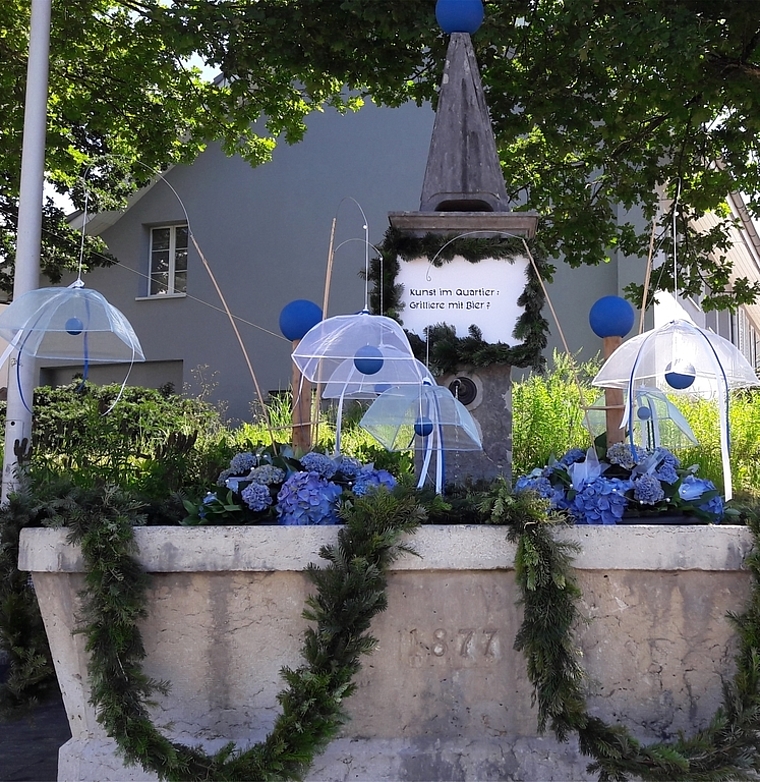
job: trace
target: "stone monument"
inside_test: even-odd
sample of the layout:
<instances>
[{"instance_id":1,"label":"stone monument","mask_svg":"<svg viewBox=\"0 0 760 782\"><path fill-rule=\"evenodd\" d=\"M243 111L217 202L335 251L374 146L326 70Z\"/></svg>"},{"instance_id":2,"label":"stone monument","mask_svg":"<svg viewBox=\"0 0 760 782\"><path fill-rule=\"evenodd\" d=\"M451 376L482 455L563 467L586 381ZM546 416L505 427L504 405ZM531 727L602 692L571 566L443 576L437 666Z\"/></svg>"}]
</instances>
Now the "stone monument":
<instances>
[{"instance_id":1,"label":"stone monument","mask_svg":"<svg viewBox=\"0 0 760 782\"><path fill-rule=\"evenodd\" d=\"M413 237L432 233L451 240L458 236L500 239L507 237L533 238L537 226L537 214L511 212L470 34L477 26L457 25L456 20L450 28L442 25L451 34L436 113L418 212L390 212L390 226ZM458 337L466 336L471 323L478 327L485 341L515 344L512 333L520 310L517 301L524 288L528 262L527 256L507 262L494 258L472 264L457 256L448 264L434 266L427 257L400 262L396 282L403 285L401 318L406 329L426 339L426 328L442 323L455 327ZM446 482L511 477L512 445L511 366L505 364L477 367L463 363L453 375L439 378L471 412L480 430L484 450L448 454Z\"/></svg>"}]
</instances>

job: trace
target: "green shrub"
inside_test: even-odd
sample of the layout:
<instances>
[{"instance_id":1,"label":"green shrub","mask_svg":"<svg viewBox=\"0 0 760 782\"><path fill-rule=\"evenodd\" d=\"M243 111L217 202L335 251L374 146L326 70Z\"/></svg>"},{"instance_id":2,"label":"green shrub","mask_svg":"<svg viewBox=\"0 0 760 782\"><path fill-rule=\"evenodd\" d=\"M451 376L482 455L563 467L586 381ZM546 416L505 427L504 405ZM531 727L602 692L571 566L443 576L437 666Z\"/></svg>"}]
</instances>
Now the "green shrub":
<instances>
[{"instance_id":1,"label":"green shrub","mask_svg":"<svg viewBox=\"0 0 760 782\"><path fill-rule=\"evenodd\" d=\"M213 407L204 402L175 394L129 386L122 391L119 385L98 386L88 383L73 383L57 388L41 387L35 392L32 443L32 467L37 470L67 475L76 483L83 486L111 483L133 490L149 498L158 498L183 487L204 485L214 478L234 447L231 437Z\"/></svg>"}]
</instances>

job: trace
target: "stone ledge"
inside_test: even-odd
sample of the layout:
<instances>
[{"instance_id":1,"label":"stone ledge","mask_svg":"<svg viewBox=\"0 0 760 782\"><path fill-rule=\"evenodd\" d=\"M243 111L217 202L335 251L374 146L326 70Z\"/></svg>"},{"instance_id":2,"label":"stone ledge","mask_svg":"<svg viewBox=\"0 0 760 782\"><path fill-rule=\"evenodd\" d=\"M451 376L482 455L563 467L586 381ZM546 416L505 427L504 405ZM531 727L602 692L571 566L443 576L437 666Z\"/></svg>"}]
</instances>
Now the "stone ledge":
<instances>
[{"instance_id":1,"label":"stone ledge","mask_svg":"<svg viewBox=\"0 0 760 782\"><path fill-rule=\"evenodd\" d=\"M562 744L547 736L543 738L525 737L484 737L480 739L437 739L433 737L402 739L356 739L340 738L332 741L321 755L317 756L312 767L305 777L305 782L328 782L416 780L420 782L459 782L463 780L503 782L507 780L541 780L545 782L590 782L596 778L585 771L590 759L580 755L575 741ZM105 779L117 779L121 782L158 782L158 777L135 766L123 766L118 761L115 741L92 739L85 741L72 739L59 750L59 782L101 782ZM214 752L225 744L227 739L214 742L200 742L206 751ZM240 746L246 746L247 742L241 741Z\"/></svg>"},{"instance_id":2,"label":"stone ledge","mask_svg":"<svg viewBox=\"0 0 760 782\"><path fill-rule=\"evenodd\" d=\"M150 572L301 571L310 563L320 564L319 548L334 541L338 528L317 526L285 527L272 525L252 527L139 527L135 530L141 564ZM626 525L622 526L580 526L563 528L560 532L562 539L577 543L581 548L575 559L575 568L586 570L686 570L710 571L739 570L746 555L753 547L750 529L739 526L699 526ZM506 540L507 531L505 527L478 525L424 525L408 540L420 556L404 556L392 566L397 570L496 570L513 568L515 547ZM26 528L21 533L19 570L34 572L84 572L84 565L80 550L67 543L68 529Z\"/></svg>"},{"instance_id":3,"label":"stone ledge","mask_svg":"<svg viewBox=\"0 0 760 782\"><path fill-rule=\"evenodd\" d=\"M400 230L423 233L432 232L491 231L498 234L508 233L517 236L531 238L536 234L537 214L533 212L390 212L389 221L393 227Z\"/></svg>"}]
</instances>

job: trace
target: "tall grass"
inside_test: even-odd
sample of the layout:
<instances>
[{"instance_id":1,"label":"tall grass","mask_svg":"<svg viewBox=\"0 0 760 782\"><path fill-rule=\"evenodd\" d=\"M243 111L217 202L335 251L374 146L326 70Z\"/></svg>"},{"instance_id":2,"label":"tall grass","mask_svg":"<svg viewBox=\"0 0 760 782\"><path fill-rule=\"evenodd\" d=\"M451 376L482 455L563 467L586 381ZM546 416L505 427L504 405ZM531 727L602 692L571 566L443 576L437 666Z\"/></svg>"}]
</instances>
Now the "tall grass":
<instances>
[{"instance_id":1,"label":"tall grass","mask_svg":"<svg viewBox=\"0 0 760 782\"><path fill-rule=\"evenodd\" d=\"M591 387L590 381L597 368L594 362L575 367L571 357L555 353L552 368L545 375L535 374L516 382L513 387L513 475L520 475L545 464L552 455L559 456L572 447L588 448L589 435L585 427L580 400L589 405L601 392ZM730 397L729 416L731 436L730 455L734 496L753 501L760 499L760 390L735 392ZM723 481L718 408L715 400L674 393L669 398L685 416L699 444L675 451L684 466L697 465L699 475L710 480L722 489Z\"/></svg>"},{"instance_id":2,"label":"tall grass","mask_svg":"<svg viewBox=\"0 0 760 782\"><path fill-rule=\"evenodd\" d=\"M555 351L551 368L546 374L534 373L514 383L512 391L513 427L513 475L520 475L528 472L535 467L544 465L552 455L559 456L572 447L588 448L591 443L590 435L584 424L584 405L591 405L601 391L591 388L590 381L598 369L598 361L592 361L580 364L571 356Z\"/></svg>"},{"instance_id":3,"label":"tall grass","mask_svg":"<svg viewBox=\"0 0 760 782\"><path fill-rule=\"evenodd\" d=\"M388 469L397 475L404 471L412 472L413 468L413 458L411 452L388 452L365 430L360 427L360 420L368 405L366 401L345 400L341 430L341 453L355 457L363 463L373 463L378 469ZM291 440L292 414L292 395L288 391L270 399L266 409L271 430L277 442L286 443ZM244 424L236 430L235 436L242 450L259 443L268 445L272 440L264 410L259 406L254 411L254 421ZM315 438L314 447L330 454L336 446L336 403L320 411L318 424L313 427Z\"/></svg>"},{"instance_id":4,"label":"tall grass","mask_svg":"<svg viewBox=\"0 0 760 782\"><path fill-rule=\"evenodd\" d=\"M730 456L733 488L736 495L754 499L760 497L760 391L741 391L731 394L729 409L730 439ZM718 487L722 487L723 475L720 447L719 415L716 401L686 396L673 399L689 423L698 441L698 445L678 452L682 462L687 465L699 464L699 474L713 481Z\"/></svg>"}]
</instances>

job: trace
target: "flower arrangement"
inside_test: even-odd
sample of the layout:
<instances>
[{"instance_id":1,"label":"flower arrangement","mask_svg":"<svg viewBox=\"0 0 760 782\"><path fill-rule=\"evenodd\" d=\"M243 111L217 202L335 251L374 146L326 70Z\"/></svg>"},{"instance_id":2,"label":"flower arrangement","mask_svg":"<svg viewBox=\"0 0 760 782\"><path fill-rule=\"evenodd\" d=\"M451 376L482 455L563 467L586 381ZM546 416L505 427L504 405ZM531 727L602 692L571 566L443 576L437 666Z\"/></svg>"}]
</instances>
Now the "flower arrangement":
<instances>
[{"instance_id":1,"label":"flower arrangement","mask_svg":"<svg viewBox=\"0 0 760 782\"><path fill-rule=\"evenodd\" d=\"M397 481L387 470L376 469L373 464L363 464L353 457L342 455L333 458L320 452L309 452L297 459L289 445L276 448L262 447L253 452L237 453L230 461L229 467L222 471L217 480L218 489L207 494L199 504L184 500L188 516L181 522L185 525L202 525L240 523L276 523L284 525L325 525L339 523L337 511L340 500L354 495L363 497L381 487L392 489Z\"/></svg>"},{"instance_id":2,"label":"flower arrangement","mask_svg":"<svg viewBox=\"0 0 760 782\"><path fill-rule=\"evenodd\" d=\"M552 508L565 511L578 524L618 524L626 517L651 517L673 515L692 517L706 523L719 523L730 511L725 508L722 496L711 481L696 477L697 466L683 468L675 454L664 448L649 450L624 443L616 443L607 448L571 449L558 460L552 459L549 464L519 478L515 484L515 492L532 490L550 501Z\"/></svg>"}]
</instances>

